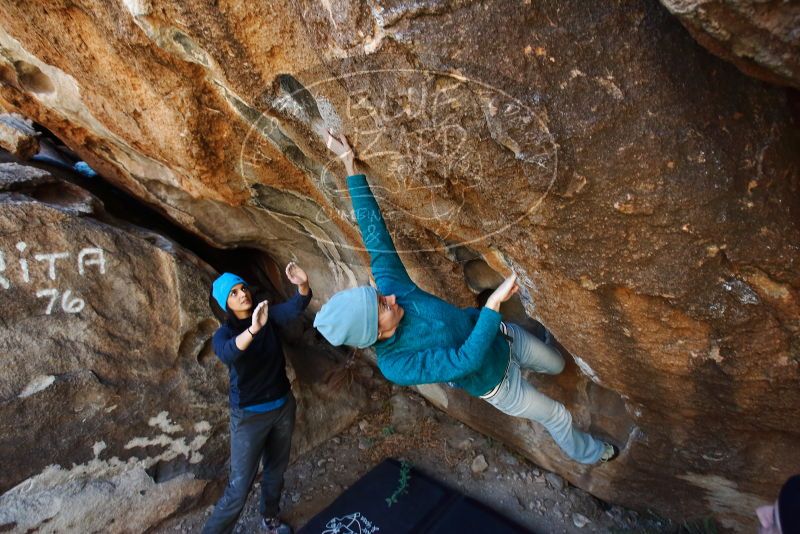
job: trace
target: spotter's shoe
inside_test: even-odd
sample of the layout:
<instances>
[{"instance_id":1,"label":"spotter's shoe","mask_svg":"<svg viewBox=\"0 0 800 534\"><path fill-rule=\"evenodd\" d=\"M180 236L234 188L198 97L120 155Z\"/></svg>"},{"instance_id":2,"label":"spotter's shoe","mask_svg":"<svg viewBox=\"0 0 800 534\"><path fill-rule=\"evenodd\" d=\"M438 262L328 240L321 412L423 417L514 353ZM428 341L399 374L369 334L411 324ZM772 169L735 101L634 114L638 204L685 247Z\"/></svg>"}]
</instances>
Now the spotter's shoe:
<instances>
[{"instance_id":1,"label":"spotter's shoe","mask_svg":"<svg viewBox=\"0 0 800 534\"><path fill-rule=\"evenodd\" d=\"M293 534L292 528L287 524L283 522L277 517L271 518L262 518L261 525L262 529L265 534Z\"/></svg>"}]
</instances>

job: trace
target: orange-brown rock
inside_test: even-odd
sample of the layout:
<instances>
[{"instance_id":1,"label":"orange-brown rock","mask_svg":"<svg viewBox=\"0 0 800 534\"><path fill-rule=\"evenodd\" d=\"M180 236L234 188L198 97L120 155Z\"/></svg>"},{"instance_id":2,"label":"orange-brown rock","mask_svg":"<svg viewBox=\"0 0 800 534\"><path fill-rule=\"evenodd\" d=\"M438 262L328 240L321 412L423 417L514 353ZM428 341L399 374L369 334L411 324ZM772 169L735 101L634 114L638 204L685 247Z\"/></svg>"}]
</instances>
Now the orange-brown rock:
<instances>
[{"instance_id":1,"label":"orange-brown rock","mask_svg":"<svg viewBox=\"0 0 800 534\"><path fill-rule=\"evenodd\" d=\"M521 310L543 322L574 357L565 374L540 386L568 405L581 426L610 437L624 447L620 458L606 467L581 467L565 459L539 427L500 415L483 403L437 385L421 388L434 403L604 499L682 519L712 514L728 529L753 529L753 506L772 499L783 480L798 469L796 455L800 414L798 322L799 164L797 121L785 90L765 86L700 49L678 21L656 2L392 2L376 5L344 0L210 3L139 0L56 2L35 11L21 1L3 0L0 4L0 94L5 104L49 128L100 173L214 245L259 247L279 262L294 259L309 267L319 299L368 278L342 186L341 170L316 132L321 124L347 132L365 163L411 275L426 289L466 306L495 272L517 271L523 284Z\"/></svg>"}]
</instances>

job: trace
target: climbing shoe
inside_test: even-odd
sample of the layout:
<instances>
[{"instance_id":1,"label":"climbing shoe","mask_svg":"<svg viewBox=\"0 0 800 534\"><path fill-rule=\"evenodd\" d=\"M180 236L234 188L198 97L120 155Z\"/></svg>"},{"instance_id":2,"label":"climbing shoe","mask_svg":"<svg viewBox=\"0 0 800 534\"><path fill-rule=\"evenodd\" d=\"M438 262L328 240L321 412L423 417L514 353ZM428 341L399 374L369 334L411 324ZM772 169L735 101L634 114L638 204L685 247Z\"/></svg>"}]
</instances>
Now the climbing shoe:
<instances>
[{"instance_id":1,"label":"climbing shoe","mask_svg":"<svg viewBox=\"0 0 800 534\"><path fill-rule=\"evenodd\" d=\"M605 463L609 462L615 459L619 454L619 449L612 444L604 443L604 448L603 453L600 458L600 462Z\"/></svg>"},{"instance_id":2,"label":"climbing shoe","mask_svg":"<svg viewBox=\"0 0 800 534\"><path fill-rule=\"evenodd\" d=\"M292 534L293 531L289 525L283 522L277 517L270 518L262 518L261 525L262 529L265 534Z\"/></svg>"}]
</instances>

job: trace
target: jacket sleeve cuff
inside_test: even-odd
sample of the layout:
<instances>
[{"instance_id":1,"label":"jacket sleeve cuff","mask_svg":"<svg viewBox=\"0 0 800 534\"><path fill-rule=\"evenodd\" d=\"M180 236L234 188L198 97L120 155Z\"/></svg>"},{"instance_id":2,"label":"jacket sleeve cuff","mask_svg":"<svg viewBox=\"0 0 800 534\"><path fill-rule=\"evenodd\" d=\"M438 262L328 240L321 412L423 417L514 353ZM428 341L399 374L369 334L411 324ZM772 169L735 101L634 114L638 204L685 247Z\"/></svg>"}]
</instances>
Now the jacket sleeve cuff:
<instances>
[{"instance_id":1,"label":"jacket sleeve cuff","mask_svg":"<svg viewBox=\"0 0 800 534\"><path fill-rule=\"evenodd\" d=\"M498 328L500 323L502 319L502 315L498 312L489 308L484 306L481 310L479 320L483 319L495 323Z\"/></svg>"},{"instance_id":2,"label":"jacket sleeve cuff","mask_svg":"<svg viewBox=\"0 0 800 534\"><path fill-rule=\"evenodd\" d=\"M298 295L301 300L304 309L307 305L308 305L313 296L313 291L311 287L309 285L309 291L307 295L302 295L299 291L299 289L296 290L296 294Z\"/></svg>"}]
</instances>

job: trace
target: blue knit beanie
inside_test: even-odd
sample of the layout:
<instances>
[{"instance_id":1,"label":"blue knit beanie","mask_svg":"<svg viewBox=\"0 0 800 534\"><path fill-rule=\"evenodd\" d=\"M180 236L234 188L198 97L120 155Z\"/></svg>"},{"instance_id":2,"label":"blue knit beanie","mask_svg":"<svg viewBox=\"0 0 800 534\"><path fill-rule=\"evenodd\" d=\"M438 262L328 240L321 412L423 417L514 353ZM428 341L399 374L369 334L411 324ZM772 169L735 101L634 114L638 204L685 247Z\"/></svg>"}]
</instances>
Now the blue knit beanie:
<instances>
[{"instance_id":1,"label":"blue knit beanie","mask_svg":"<svg viewBox=\"0 0 800 534\"><path fill-rule=\"evenodd\" d=\"M376 342L378 334L378 313L377 290L370 286L362 286L338 292L321 308L314 321L314 325L333 346L346 345L359 348L364 348L370 346Z\"/></svg>"},{"instance_id":2,"label":"blue knit beanie","mask_svg":"<svg viewBox=\"0 0 800 534\"><path fill-rule=\"evenodd\" d=\"M242 278L231 273L225 272L215 280L212 285L212 295L219 305L222 310L227 312L227 299L232 288L236 285L240 283L246 286L248 285Z\"/></svg>"}]
</instances>

